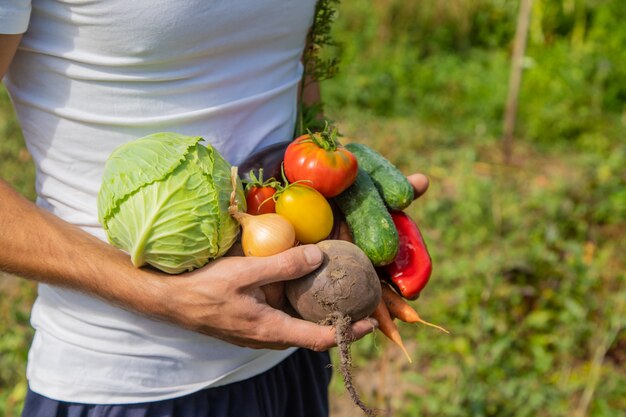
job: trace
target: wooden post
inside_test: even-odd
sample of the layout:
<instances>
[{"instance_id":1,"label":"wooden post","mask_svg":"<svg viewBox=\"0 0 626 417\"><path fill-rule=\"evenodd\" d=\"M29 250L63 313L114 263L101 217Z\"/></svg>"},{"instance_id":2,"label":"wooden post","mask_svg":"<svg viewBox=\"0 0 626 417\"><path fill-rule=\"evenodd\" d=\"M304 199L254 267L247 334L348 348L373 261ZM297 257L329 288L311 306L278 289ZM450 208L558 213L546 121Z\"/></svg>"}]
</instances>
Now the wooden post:
<instances>
[{"instance_id":1,"label":"wooden post","mask_svg":"<svg viewBox=\"0 0 626 417\"><path fill-rule=\"evenodd\" d=\"M511 64L508 90L508 94L503 124L503 134L502 141L504 162L509 165L512 155L512 146L514 135L518 104L518 100L521 83L523 66L523 60L526 48L530 20L533 0L520 0L520 6L519 10Z\"/></svg>"}]
</instances>

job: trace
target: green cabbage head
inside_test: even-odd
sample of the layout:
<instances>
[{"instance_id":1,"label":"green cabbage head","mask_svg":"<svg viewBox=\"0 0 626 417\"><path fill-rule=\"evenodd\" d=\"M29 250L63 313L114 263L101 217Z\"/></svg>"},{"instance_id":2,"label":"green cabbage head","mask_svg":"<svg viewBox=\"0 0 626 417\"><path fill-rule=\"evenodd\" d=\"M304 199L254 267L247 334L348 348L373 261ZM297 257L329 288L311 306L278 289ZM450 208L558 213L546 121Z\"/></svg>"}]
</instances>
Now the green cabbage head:
<instances>
[{"instance_id":1,"label":"green cabbage head","mask_svg":"<svg viewBox=\"0 0 626 417\"><path fill-rule=\"evenodd\" d=\"M167 273L175 274L201 267L211 260L222 256L236 240L240 225L227 213L233 188L231 180L231 166L213 147L200 144L202 137L191 137L173 133L156 133L122 145L113 152L106 163L98 199L98 216L111 244L129 253L133 264L137 267L149 264ZM237 201L241 203L240 210L245 210L245 199L241 183L237 178Z\"/></svg>"}]
</instances>

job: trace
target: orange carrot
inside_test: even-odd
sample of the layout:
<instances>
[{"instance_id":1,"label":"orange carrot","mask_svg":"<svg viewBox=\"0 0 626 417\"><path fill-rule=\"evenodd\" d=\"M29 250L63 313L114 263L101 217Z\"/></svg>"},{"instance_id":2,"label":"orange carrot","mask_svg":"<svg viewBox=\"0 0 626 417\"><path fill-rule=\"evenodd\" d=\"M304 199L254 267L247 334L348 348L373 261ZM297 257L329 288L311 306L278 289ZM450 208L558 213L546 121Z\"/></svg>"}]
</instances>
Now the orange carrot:
<instances>
[{"instance_id":1,"label":"orange carrot","mask_svg":"<svg viewBox=\"0 0 626 417\"><path fill-rule=\"evenodd\" d=\"M412 363L412 360L404 345L399 331L391 316L387 307L383 299L381 299L375 310L372 314L372 317L377 320L379 324L378 329L401 348L408 359L409 363Z\"/></svg>"},{"instance_id":2,"label":"orange carrot","mask_svg":"<svg viewBox=\"0 0 626 417\"><path fill-rule=\"evenodd\" d=\"M442 327L423 320L408 302L406 301L387 284L382 284L382 297L392 317L397 318L402 321L409 323L421 323L438 329L446 333L450 333Z\"/></svg>"}]
</instances>

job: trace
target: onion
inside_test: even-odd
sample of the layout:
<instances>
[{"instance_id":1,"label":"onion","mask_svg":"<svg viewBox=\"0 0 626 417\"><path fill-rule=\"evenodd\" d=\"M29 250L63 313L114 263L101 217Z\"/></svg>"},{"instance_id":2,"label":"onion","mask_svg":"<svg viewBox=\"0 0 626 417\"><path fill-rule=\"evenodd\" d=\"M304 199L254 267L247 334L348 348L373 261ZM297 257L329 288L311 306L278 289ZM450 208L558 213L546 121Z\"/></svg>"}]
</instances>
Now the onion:
<instances>
[{"instance_id":1,"label":"onion","mask_svg":"<svg viewBox=\"0 0 626 417\"><path fill-rule=\"evenodd\" d=\"M259 215L252 215L238 211L232 215L242 225L242 248L246 256L270 256L284 251L294 246L295 242L295 232L293 226L283 217L275 213L270 213Z\"/></svg>"},{"instance_id":2,"label":"onion","mask_svg":"<svg viewBox=\"0 0 626 417\"><path fill-rule=\"evenodd\" d=\"M231 176L233 184L233 191L231 195L231 203L229 208L229 212L239 223L242 227L242 237L241 241L243 251L246 256L269 256L277 254L286 250L294 246L296 242L295 234L295 230L289 221L280 215L275 213L270 213L258 215L251 215L239 210L236 195L237 167L232 167Z\"/></svg>"}]
</instances>

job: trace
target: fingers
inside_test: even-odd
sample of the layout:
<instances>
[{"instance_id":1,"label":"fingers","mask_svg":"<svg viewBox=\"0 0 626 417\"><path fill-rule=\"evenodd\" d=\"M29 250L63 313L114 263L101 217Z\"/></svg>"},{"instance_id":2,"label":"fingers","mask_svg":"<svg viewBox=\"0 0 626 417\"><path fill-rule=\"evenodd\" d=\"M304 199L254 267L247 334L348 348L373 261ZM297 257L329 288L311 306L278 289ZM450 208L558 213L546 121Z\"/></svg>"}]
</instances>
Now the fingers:
<instances>
[{"instance_id":1,"label":"fingers","mask_svg":"<svg viewBox=\"0 0 626 417\"><path fill-rule=\"evenodd\" d=\"M273 308L279 310L284 310L286 304L285 289L285 282L274 282L261 287L262 292L264 293L266 303Z\"/></svg>"},{"instance_id":2,"label":"fingers","mask_svg":"<svg viewBox=\"0 0 626 417\"><path fill-rule=\"evenodd\" d=\"M316 351L323 351L336 346L335 336L336 332L334 326L321 325L292 317L285 314L282 318L282 323L278 326L273 326L267 341L272 344L274 348L284 348L293 346L305 348ZM372 332L377 328L378 324L373 318L367 318L354 323L352 325L353 340L357 340ZM277 328L281 328L282 338L278 334ZM268 340L272 338L272 343ZM263 339L263 335L259 338Z\"/></svg>"},{"instance_id":3,"label":"fingers","mask_svg":"<svg viewBox=\"0 0 626 417\"><path fill-rule=\"evenodd\" d=\"M296 346L322 352L336 345L334 326L325 326L299 319L281 311L284 298L283 282L303 276L319 267L323 260L323 252L315 245L303 245L269 257L225 257L211 263L204 268L191 272L187 276L194 281L192 286L187 282L180 284L185 290L181 297L175 297L182 302L177 304L176 313L169 319L182 326L242 346L253 348L283 349ZM352 324L353 337L356 341L374 330L378 324L373 320L367 319Z\"/></svg>"},{"instance_id":4,"label":"fingers","mask_svg":"<svg viewBox=\"0 0 626 417\"><path fill-rule=\"evenodd\" d=\"M321 328L321 330L317 330L310 326L303 326L301 337L302 344L298 346L317 351L322 351L330 348L336 346L336 329L332 326L322 326L304 321L305 324L312 324L316 327ZM371 333L377 328L378 324L375 319L367 318L351 324L353 341L358 340ZM293 341L297 343L299 341Z\"/></svg>"},{"instance_id":5,"label":"fingers","mask_svg":"<svg viewBox=\"0 0 626 417\"><path fill-rule=\"evenodd\" d=\"M290 280L301 277L316 269L321 265L323 258L323 253L316 245L302 245L269 257L247 257L245 262L241 262L237 272L243 287L266 285L274 282Z\"/></svg>"},{"instance_id":6,"label":"fingers","mask_svg":"<svg viewBox=\"0 0 626 417\"><path fill-rule=\"evenodd\" d=\"M418 198L426 192L429 186L429 182L428 178L424 174L418 173L407 176L408 181L410 182L414 189L414 198Z\"/></svg>"},{"instance_id":7,"label":"fingers","mask_svg":"<svg viewBox=\"0 0 626 417\"><path fill-rule=\"evenodd\" d=\"M378 328L378 321L372 317L368 317L368 318L358 321L352 324L352 329L355 341L371 333Z\"/></svg>"}]
</instances>

